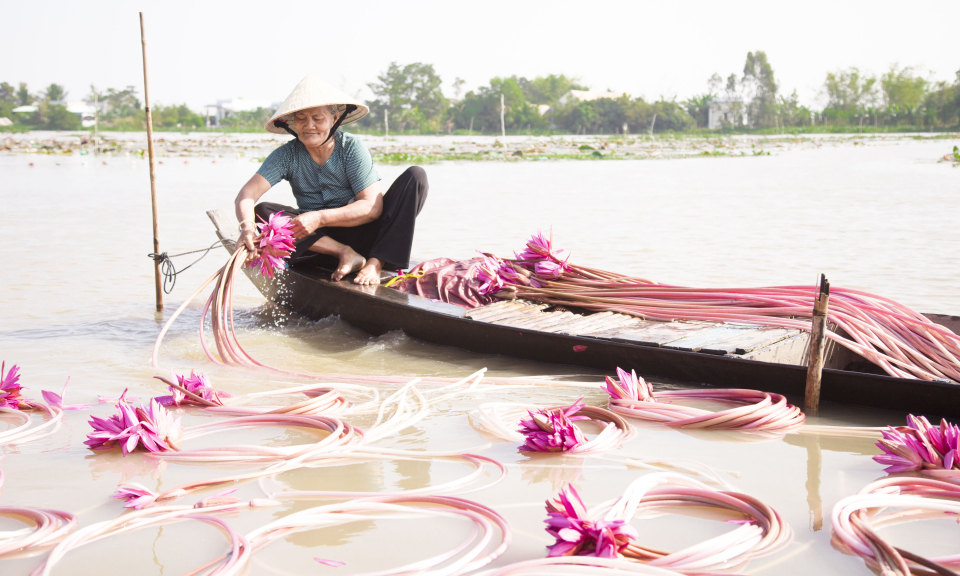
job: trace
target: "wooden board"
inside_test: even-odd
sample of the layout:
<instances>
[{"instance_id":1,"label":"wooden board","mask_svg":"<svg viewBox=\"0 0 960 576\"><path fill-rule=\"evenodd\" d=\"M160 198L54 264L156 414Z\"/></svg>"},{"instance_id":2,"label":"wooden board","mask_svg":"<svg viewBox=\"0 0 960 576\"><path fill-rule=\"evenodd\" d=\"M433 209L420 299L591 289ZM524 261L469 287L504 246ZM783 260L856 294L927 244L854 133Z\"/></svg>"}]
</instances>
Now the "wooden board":
<instances>
[{"instance_id":1,"label":"wooden board","mask_svg":"<svg viewBox=\"0 0 960 576\"><path fill-rule=\"evenodd\" d=\"M679 339L709 328L714 325L702 323L671 322L669 323L656 323L652 326L633 330L628 329L618 332L612 339L616 341L623 341L628 343L659 347Z\"/></svg>"},{"instance_id":2,"label":"wooden board","mask_svg":"<svg viewBox=\"0 0 960 576\"><path fill-rule=\"evenodd\" d=\"M745 332L755 330L755 328L742 325L731 325L726 324L715 326L684 337L665 344L664 347L685 351L700 352L706 347L729 338L741 335Z\"/></svg>"},{"instance_id":3,"label":"wooden board","mask_svg":"<svg viewBox=\"0 0 960 576\"><path fill-rule=\"evenodd\" d=\"M756 327L755 329L742 332L731 337L705 346L700 349L701 352L717 354L736 354L740 355L747 354L755 350L772 345L800 333L800 330L774 327Z\"/></svg>"}]
</instances>

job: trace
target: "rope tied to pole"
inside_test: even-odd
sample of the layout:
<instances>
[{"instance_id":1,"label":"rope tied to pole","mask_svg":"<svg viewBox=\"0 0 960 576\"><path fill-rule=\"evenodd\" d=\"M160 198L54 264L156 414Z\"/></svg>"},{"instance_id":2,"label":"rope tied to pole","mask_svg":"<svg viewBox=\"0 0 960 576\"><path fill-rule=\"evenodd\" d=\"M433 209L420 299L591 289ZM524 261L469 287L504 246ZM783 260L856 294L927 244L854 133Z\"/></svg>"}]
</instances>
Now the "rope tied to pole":
<instances>
[{"instance_id":1,"label":"rope tied to pole","mask_svg":"<svg viewBox=\"0 0 960 576\"><path fill-rule=\"evenodd\" d=\"M200 249L183 253L170 255L166 251L159 254L153 253L148 254L147 256L157 262L164 279L163 282L163 293L170 294L175 286L177 274L184 272L196 264L201 260L215 247L222 243L218 240L205 249ZM172 259L182 256L199 253L204 252L201 256L185 267L179 270L175 268Z\"/></svg>"}]
</instances>

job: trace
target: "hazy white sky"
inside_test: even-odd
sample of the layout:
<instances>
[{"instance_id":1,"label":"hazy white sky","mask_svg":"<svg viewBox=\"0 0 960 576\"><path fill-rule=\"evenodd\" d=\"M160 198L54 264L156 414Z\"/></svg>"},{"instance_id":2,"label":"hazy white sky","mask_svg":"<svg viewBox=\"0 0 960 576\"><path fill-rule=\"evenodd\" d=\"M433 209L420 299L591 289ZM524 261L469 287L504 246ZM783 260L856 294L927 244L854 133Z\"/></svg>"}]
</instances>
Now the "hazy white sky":
<instances>
[{"instance_id":1,"label":"hazy white sky","mask_svg":"<svg viewBox=\"0 0 960 576\"><path fill-rule=\"evenodd\" d=\"M817 103L825 72L852 65L879 75L893 62L924 67L937 80L952 80L960 65L956 39L960 8L958 0L898 2L837 0L796 2L745 1L677 2L615 1L401 1L331 2L305 1L267 2L217 2L166 0L161 2L57 1L7 3L3 10L0 82L27 82L34 92L53 82L64 84L73 98L87 95L91 82L102 88L134 85L143 94L138 11L145 11L152 98L155 103L182 103L197 108L216 100L239 97L281 101L304 75L311 72L364 98L370 96L366 87L391 61L432 63L445 82L447 95L454 77L464 78L468 89L486 83L492 76L535 76L558 72L577 77L595 89L613 89L652 99L662 96L683 98L705 91L710 74L741 74L747 51L765 50L784 93L796 89L805 103Z\"/></svg>"}]
</instances>

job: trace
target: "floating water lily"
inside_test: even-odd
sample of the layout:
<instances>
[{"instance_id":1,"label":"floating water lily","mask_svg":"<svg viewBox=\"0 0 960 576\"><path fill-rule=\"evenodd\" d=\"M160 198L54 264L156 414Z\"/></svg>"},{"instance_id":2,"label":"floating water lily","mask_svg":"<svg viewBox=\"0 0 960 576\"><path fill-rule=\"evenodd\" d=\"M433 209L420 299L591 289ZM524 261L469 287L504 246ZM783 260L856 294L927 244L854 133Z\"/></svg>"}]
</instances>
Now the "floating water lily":
<instances>
[{"instance_id":1,"label":"floating water lily","mask_svg":"<svg viewBox=\"0 0 960 576\"><path fill-rule=\"evenodd\" d=\"M651 385L633 371L629 373L617 367L618 380L607 377L603 388L610 396L610 410L625 416L662 423L668 426L687 429L720 430L737 430L755 432L783 432L797 428L803 424L805 417L799 408L787 403L786 398L778 394L742 389L709 389L675 390L654 393ZM675 404L670 401L684 399L721 401L742 405L717 412Z\"/></svg>"},{"instance_id":2,"label":"floating water lily","mask_svg":"<svg viewBox=\"0 0 960 576\"><path fill-rule=\"evenodd\" d=\"M283 269L285 260L295 251L295 239L291 229L292 225L290 217L282 215L282 211L270 215L268 221L261 220L259 236L256 240L260 251L260 255L246 266L251 267L259 267L260 274L269 278L273 278L273 270L278 269Z\"/></svg>"},{"instance_id":3,"label":"floating water lily","mask_svg":"<svg viewBox=\"0 0 960 576\"><path fill-rule=\"evenodd\" d=\"M42 390L41 393L46 403L62 410L85 410L91 408L91 406L87 404L74 404L70 405L64 404L67 385L69 384L70 379L68 376L60 395L46 390Z\"/></svg>"},{"instance_id":4,"label":"floating water lily","mask_svg":"<svg viewBox=\"0 0 960 576\"><path fill-rule=\"evenodd\" d=\"M159 493L152 491L141 484L134 482L122 483L111 497L125 501L124 508L142 509L146 506L156 501L160 495Z\"/></svg>"},{"instance_id":5,"label":"floating water lily","mask_svg":"<svg viewBox=\"0 0 960 576\"><path fill-rule=\"evenodd\" d=\"M573 416L585 406L581 398L567 408L549 409L540 409L536 413L528 411L529 417L520 421L520 427L519 432L524 435L526 441L520 450L539 452L562 452L571 450L585 443L586 439L574 422L591 419L587 416Z\"/></svg>"},{"instance_id":6,"label":"floating water lily","mask_svg":"<svg viewBox=\"0 0 960 576\"><path fill-rule=\"evenodd\" d=\"M214 389L205 374L193 371L187 376L178 375L171 370L171 378L177 382L169 381L161 377L154 377L168 384L172 394L155 398L161 405L167 407L188 404L207 406L223 406L222 399L231 397L228 393Z\"/></svg>"},{"instance_id":7,"label":"floating water lily","mask_svg":"<svg viewBox=\"0 0 960 576\"><path fill-rule=\"evenodd\" d=\"M644 401L656 402L653 393L652 386L641 377L638 377L635 371L627 372L618 367L616 370L618 376L618 380L614 380L608 376L605 379L605 385L601 388L609 393L611 398L619 400Z\"/></svg>"},{"instance_id":8,"label":"floating water lily","mask_svg":"<svg viewBox=\"0 0 960 576\"><path fill-rule=\"evenodd\" d=\"M20 409L30 407L23 399L21 395L22 388L19 384L19 365L13 364L9 370L4 373L5 366L5 362L0 363L0 408Z\"/></svg>"},{"instance_id":9,"label":"floating water lily","mask_svg":"<svg viewBox=\"0 0 960 576\"><path fill-rule=\"evenodd\" d=\"M89 423L94 429L84 443L92 450L109 449L119 446L125 456L140 446L151 452L177 451L182 430L179 418L175 418L170 414L153 398L146 407L133 408L125 399L126 389L121 396L117 405L117 413L107 418L92 416Z\"/></svg>"},{"instance_id":10,"label":"floating water lily","mask_svg":"<svg viewBox=\"0 0 960 576\"><path fill-rule=\"evenodd\" d=\"M470 413L470 418L486 431L506 440L524 442L521 450L533 452L560 452L583 455L600 453L615 448L634 435L634 428L620 416L608 410L583 404L582 399L570 406L540 407L507 403L486 403ZM587 439L577 425L577 421L599 427L599 433L591 439Z\"/></svg>"},{"instance_id":11,"label":"floating water lily","mask_svg":"<svg viewBox=\"0 0 960 576\"><path fill-rule=\"evenodd\" d=\"M547 532L556 539L555 543L548 547L550 557L578 555L617 558L631 541L639 537L635 528L623 520L592 520L588 517L587 508L571 484L560 490L557 499L547 501Z\"/></svg>"},{"instance_id":12,"label":"floating water lily","mask_svg":"<svg viewBox=\"0 0 960 576\"><path fill-rule=\"evenodd\" d=\"M922 471L935 475L960 477L960 457L958 457L958 443L960 443L960 427L943 419L938 427L933 425L923 416L907 415L907 425L882 431L883 438L876 445L885 453L872 457L877 462L888 466L885 471L892 474L901 472Z\"/></svg>"},{"instance_id":13,"label":"floating water lily","mask_svg":"<svg viewBox=\"0 0 960 576\"><path fill-rule=\"evenodd\" d=\"M547 531L558 541L548 548L550 556L595 556L603 558L619 558L685 573L709 573L715 570L733 570L743 566L753 557L775 551L787 545L792 538L792 531L776 511L748 495L732 491L719 491L684 475L673 473L656 473L640 477L630 485L621 497L588 509L571 486L561 490L557 498L547 502ZM673 553L645 547L635 541L639 535L628 522L637 515L656 515L674 511L685 506L712 508L726 515L733 514L737 529Z\"/></svg>"}]
</instances>

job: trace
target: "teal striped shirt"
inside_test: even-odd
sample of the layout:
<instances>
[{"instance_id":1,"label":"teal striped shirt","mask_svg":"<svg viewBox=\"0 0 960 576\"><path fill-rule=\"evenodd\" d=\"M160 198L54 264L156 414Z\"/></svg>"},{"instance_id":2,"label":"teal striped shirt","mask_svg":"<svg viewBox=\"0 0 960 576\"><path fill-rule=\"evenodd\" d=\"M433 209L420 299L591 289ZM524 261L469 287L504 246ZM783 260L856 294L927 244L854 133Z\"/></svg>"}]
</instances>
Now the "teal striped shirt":
<instances>
[{"instance_id":1,"label":"teal striped shirt","mask_svg":"<svg viewBox=\"0 0 960 576\"><path fill-rule=\"evenodd\" d=\"M297 138L272 151L257 172L273 186L281 180L287 180L290 184L299 209L306 211L337 208L350 204L357 194L379 180L380 176L374 167L371 155L360 138L337 130L334 139L334 150L329 159L322 165L318 165L312 158L304 145Z\"/></svg>"}]
</instances>

